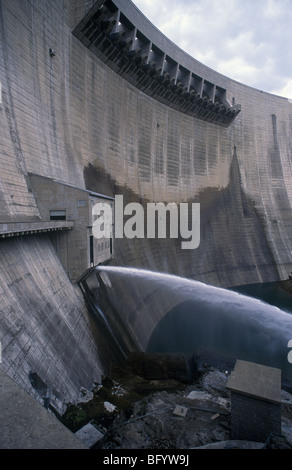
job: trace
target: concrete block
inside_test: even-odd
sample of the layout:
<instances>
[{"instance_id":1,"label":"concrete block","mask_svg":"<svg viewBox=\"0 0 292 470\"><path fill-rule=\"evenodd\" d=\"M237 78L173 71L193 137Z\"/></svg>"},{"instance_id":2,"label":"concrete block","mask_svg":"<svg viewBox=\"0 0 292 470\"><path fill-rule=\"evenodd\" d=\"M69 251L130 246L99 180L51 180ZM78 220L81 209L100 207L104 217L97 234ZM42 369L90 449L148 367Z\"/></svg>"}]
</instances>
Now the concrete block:
<instances>
[{"instance_id":1,"label":"concrete block","mask_svg":"<svg viewBox=\"0 0 292 470\"><path fill-rule=\"evenodd\" d=\"M100 440L103 438L103 434L95 427L90 423L88 423L79 430L78 431L74 433L77 438L81 440L84 444L85 445L90 448Z\"/></svg>"},{"instance_id":2,"label":"concrete block","mask_svg":"<svg viewBox=\"0 0 292 470\"><path fill-rule=\"evenodd\" d=\"M187 411L188 413L188 408L182 406L176 405L175 410L174 408L173 414L178 416L185 417L186 417Z\"/></svg>"},{"instance_id":3,"label":"concrete block","mask_svg":"<svg viewBox=\"0 0 292 470\"><path fill-rule=\"evenodd\" d=\"M278 435L281 433L281 371L278 369L244 361L237 361L233 372L232 372L227 384L227 388L231 391L231 433L232 439L241 439L264 443L271 434Z\"/></svg>"}]
</instances>

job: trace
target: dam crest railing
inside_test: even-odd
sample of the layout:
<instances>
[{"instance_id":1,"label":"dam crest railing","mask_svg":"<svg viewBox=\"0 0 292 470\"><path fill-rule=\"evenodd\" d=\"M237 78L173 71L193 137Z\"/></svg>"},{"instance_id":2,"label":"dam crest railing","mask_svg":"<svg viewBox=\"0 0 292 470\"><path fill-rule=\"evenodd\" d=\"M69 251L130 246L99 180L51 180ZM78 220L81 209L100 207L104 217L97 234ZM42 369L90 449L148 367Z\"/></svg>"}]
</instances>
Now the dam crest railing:
<instances>
[{"instance_id":1,"label":"dam crest railing","mask_svg":"<svg viewBox=\"0 0 292 470\"><path fill-rule=\"evenodd\" d=\"M118 6L118 1L107 0L103 1L97 1L73 31L74 35L91 51L100 59L117 73L140 90L160 102L192 117L227 128L241 111L241 106L233 102L231 106L226 97L226 90L202 77L193 71L189 70L166 53L132 23Z\"/></svg>"}]
</instances>

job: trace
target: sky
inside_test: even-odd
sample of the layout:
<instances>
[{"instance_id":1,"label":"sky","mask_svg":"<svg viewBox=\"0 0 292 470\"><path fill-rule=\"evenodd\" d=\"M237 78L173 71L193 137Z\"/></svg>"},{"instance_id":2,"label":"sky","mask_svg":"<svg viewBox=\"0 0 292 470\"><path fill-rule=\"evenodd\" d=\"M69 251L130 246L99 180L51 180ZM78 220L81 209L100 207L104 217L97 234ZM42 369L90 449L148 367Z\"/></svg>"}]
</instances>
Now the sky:
<instances>
[{"instance_id":1,"label":"sky","mask_svg":"<svg viewBox=\"0 0 292 470\"><path fill-rule=\"evenodd\" d=\"M135 4L159 30L186 52L196 59L215 70L233 79L257 89L292 99L292 0L132 0Z\"/></svg>"}]
</instances>

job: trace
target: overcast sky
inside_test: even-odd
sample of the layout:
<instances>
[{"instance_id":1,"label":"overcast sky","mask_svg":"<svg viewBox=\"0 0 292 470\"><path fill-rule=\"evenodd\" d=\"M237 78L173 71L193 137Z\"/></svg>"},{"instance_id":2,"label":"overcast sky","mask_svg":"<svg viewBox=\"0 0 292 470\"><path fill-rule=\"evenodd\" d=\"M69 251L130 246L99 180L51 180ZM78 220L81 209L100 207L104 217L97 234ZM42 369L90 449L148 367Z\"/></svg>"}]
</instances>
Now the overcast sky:
<instances>
[{"instance_id":1,"label":"overcast sky","mask_svg":"<svg viewBox=\"0 0 292 470\"><path fill-rule=\"evenodd\" d=\"M292 0L133 0L137 7L147 16L149 20L169 38L190 55L206 65L227 76L252 87L292 99Z\"/></svg>"}]
</instances>

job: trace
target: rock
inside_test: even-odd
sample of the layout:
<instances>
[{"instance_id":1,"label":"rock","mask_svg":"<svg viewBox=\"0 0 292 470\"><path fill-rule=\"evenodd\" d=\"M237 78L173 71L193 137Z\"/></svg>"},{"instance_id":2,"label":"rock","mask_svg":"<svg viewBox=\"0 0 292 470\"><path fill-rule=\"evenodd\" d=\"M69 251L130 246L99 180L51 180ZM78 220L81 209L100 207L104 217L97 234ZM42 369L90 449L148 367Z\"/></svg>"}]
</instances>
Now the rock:
<instances>
[{"instance_id":1,"label":"rock","mask_svg":"<svg viewBox=\"0 0 292 470\"><path fill-rule=\"evenodd\" d=\"M219 396L215 396L210 393L206 391L196 390L191 390L186 396L187 399L194 400L207 401L211 401L218 404L218 405L227 409L229 408L229 401L226 399Z\"/></svg>"},{"instance_id":2,"label":"rock","mask_svg":"<svg viewBox=\"0 0 292 470\"><path fill-rule=\"evenodd\" d=\"M119 397L125 396L127 393L127 392L117 381L113 380L112 382L113 382L111 390L112 394Z\"/></svg>"},{"instance_id":3,"label":"rock","mask_svg":"<svg viewBox=\"0 0 292 470\"><path fill-rule=\"evenodd\" d=\"M192 400L212 400L213 398L213 396L207 392L203 391L195 390L193 390L185 397Z\"/></svg>"},{"instance_id":4,"label":"rock","mask_svg":"<svg viewBox=\"0 0 292 470\"><path fill-rule=\"evenodd\" d=\"M104 405L105 409L109 412L111 413L115 411L116 410L116 406L106 401L105 400Z\"/></svg>"},{"instance_id":5,"label":"rock","mask_svg":"<svg viewBox=\"0 0 292 470\"><path fill-rule=\"evenodd\" d=\"M228 393L226 389L226 385L228 380L228 376L224 373L218 370L214 370L214 371L207 372L202 378L202 388L210 393L218 392L220 395L225 397Z\"/></svg>"},{"instance_id":6,"label":"rock","mask_svg":"<svg viewBox=\"0 0 292 470\"><path fill-rule=\"evenodd\" d=\"M152 449L186 449L219 440L226 440L230 438L229 419L229 413L223 412L216 402L217 397L210 401L199 400L192 406L192 400L187 397L187 393L176 392L172 393L164 391L154 393L142 401L135 403L132 409L131 417L122 423L120 414L113 424L111 432L102 443L104 449L116 448L121 449L137 448ZM217 412L218 416L214 421L210 418ZM205 391L204 397L209 396ZM201 392L198 396L202 397Z\"/></svg>"},{"instance_id":7,"label":"rock","mask_svg":"<svg viewBox=\"0 0 292 470\"><path fill-rule=\"evenodd\" d=\"M285 390L281 390L281 400L283 404L287 404L292 405L292 395L286 391Z\"/></svg>"},{"instance_id":8,"label":"rock","mask_svg":"<svg viewBox=\"0 0 292 470\"><path fill-rule=\"evenodd\" d=\"M267 440L264 447L266 449L291 449L292 447L291 442L289 442L289 435L282 432L281 435L275 435L271 434Z\"/></svg>"},{"instance_id":9,"label":"rock","mask_svg":"<svg viewBox=\"0 0 292 470\"><path fill-rule=\"evenodd\" d=\"M288 444L292 447L292 428L291 423L287 424L286 423L282 423L282 434L283 436L286 440Z\"/></svg>"},{"instance_id":10,"label":"rock","mask_svg":"<svg viewBox=\"0 0 292 470\"><path fill-rule=\"evenodd\" d=\"M292 448L292 396L287 392L282 391L282 435L272 439L269 443L260 443L231 440L230 427L230 394L226 387L228 378L225 373L213 368L204 372L201 377L189 384L185 384L180 388L182 384L171 379L157 380L146 380L139 376L129 374L129 371L118 370L115 378L103 382L103 387L100 391L101 407L104 411L101 415L102 420L95 419L90 422L101 430L102 438L94 443L94 448L107 449L236 449ZM125 393L129 395L130 390L133 398L127 408L121 408L115 400L123 399ZM144 393L149 387L149 394L137 395L136 392L142 388ZM178 385L178 389L172 388L172 381ZM106 383L112 394L106 393ZM165 388L161 389L163 383Z\"/></svg>"},{"instance_id":11,"label":"rock","mask_svg":"<svg viewBox=\"0 0 292 470\"><path fill-rule=\"evenodd\" d=\"M224 398L220 397L218 397L217 396L216 401L218 404L219 405L225 408L230 408L230 405L228 400Z\"/></svg>"},{"instance_id":12,"label":"rock","mask_svg":"<svg viewBox=\"0 0 292 470\"><path fill-rule=\"evenodd\" d=\"M83 387L80 388L80 389L78 401L80 403L85 403L91 401L93 397L93 392L88 390Z\"/></svg>"}]
</instances>

